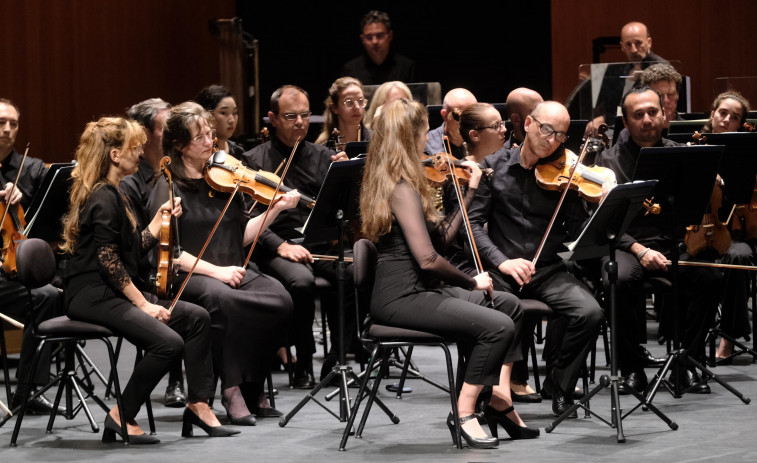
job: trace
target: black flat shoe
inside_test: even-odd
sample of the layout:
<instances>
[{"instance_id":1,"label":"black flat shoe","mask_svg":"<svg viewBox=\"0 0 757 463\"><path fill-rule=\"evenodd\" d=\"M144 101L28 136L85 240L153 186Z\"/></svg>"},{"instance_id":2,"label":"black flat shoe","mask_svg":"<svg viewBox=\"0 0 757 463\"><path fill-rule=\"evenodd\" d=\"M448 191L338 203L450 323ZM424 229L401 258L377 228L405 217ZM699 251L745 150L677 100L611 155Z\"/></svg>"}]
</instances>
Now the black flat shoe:
<instances>
[{"instance_id":1,"label":"black flat shoe","mask_svg":"<svg viewBox=\"0 0 757 463\"><path fill-rule=\"evenodd\" d=\"M232 416L227 405L227 402L222 397L222 403L227 413L227 417L229 421L232 425L245 426L255 426L257 422L256 417L252 414L241 417L236 418Z\"/></svg>"},{"instance_id":2,"label":"black flat shoe","mask_svg":"<svg viewBox=\"0 0 757 463\"><path fill-rule=\"evenodd\" d=\"M480 438L474 437L470 435L462 428L462 424L472 419L480 420L478 414L472 414L465 417L460 417L459 422L461 426L460 430L462 438L467 442L468 446L472 448L485 449L496 448L499 446L499 442L498 438L488 436ZM454 445L458 444L455 428L454 418L452 413L450 412L447 419L447 425L450 431Z\"/></svg>"},{"instance_id":3,"label":"black flat shoe","mask_svg":"<svg viewBox=\"0 0 757 463\"><path fill-rule=\"evenodd\" d=\"M485 417L493 437L498 438L498 431L497 424L501 425L512 439L531 439L540 436L540 430L535 428L523 427L510 420L506 415L514 410L513 405L502 411L499 411L488 405L487 405L484 411Z\"/></svg>"},{"instance_id":4,"label":"black flat shoe","mask_svg":"<svg viewBox=\"0 0 757 463\"><path fill-rule=\"evenodd\" d=\"M253 413L259 418L274 418L283 416L282 412L274 408L268 407L258 407Z\"/></svg>"},{"instance_id":5,"label":"black flat shoe","mask_svg":"<svg viewBox=\"0 0 757 463\"><path fill-rule=\"evenodd\" d=\"M526 403L542 403L542 398L539 393L519 394L513 392L511 395L513 402Z\"/></svg>"},{"instance_id":6,"label":"black flat shoe","mask_svg":"<svg viewBox=\"0 0 757 463\"><path fill-rule=\"evenodd\" d=\"M102 441L104 443L112 443L116 441L115 436L116 434L123 439L123 431L120 425L114 421L110 414L108 414L105 420ZM134 445L141 445L156 444L161 441L157 438L143 433L139 435L128 435L129 444Z\"/></svg>"},{"instance_id":7,"label":"black flat shoe","mask_svg":"<svg viewBox=\"0 0 757 463\"><path fill-rule=\"evenodd\" d=\"M182 437L189 437L193 436L193 424L199 427L211 437L226 437L238 434L241 432L240 431L227 428L223 426L211 426L203 421L193 412L189 408L185 408L183 415Z\"/></svg>"}]
</instances>

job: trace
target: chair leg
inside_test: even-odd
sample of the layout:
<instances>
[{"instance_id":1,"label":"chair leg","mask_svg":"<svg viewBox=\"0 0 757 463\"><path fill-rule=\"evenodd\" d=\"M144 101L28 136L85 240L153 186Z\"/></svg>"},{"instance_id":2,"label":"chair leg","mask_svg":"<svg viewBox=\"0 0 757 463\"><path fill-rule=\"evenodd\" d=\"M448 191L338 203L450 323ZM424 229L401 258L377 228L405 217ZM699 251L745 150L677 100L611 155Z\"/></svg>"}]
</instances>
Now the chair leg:
<instances>
[{"instance_id":1,"label":"chair leg","mask_svg":"<svg viewBox=\"0 0 757 463\"><path fill-rule=\"evenodd\" d=\"M117 371L117 359L112 344L108 338L104 337L100 339L105 343L108 352L111 369L111 377L113 386L116 396L116 401L119 412L123 411L123 405L120 384ZM121 429L127 429L125 415L120 412ZM123 433L124 445L130 445L128 433Z\"/></svg>"},{"instance_id":2,"label":"chair leg","mask_svg":"<svg viewBox=\"0 0 757 463\"><path fill-rule=\"evenodd\" d=\"M29 382L23 392L23 396L22 403L18 412L15 425L11 439L10 446L15 447L22 421L25 414L31 390L31 386ZM38 366L41 352L46 344L46 340L42 339L40 342L35 351L30 371L30 375L35 372Z\"/></svg>"},{"instance_id":3,"label":"chair leg","mask_svg":"<svg viewBox=\"0 0 757 463\"><path fill-rule=\"evenodd\" d=\"M267 376L267 380L268 398L270 406L275 409L276 407L275 403L274 390L271 371L269 371Z\"/></svg>"},{"instance_id":4,"label":"chair leg","mask_svg":"<svg viewBox=\"0 0 757 463\"><path fill-rule=\"evenodd\" d=\"M119 336L117 341L114 355L117 363L119 358L123 340L123 338ZM104 396L107 399L111 397L112 376L108 381L108 382ZM111 371L111 376L113 373Z\"/></svg>"},{"instance_id":5,"label":"chair leg","mask_svg":"<svg viewBox=\"0 0 757 463\"><path fill-rule=\"evenodd\" d=\"M0 348L2 351L2 357L4 378L4 382L6 390L6 398L9 405L11 402L11 388L9 370L7 355L7 348L6 344L4 327L1 321L0 324Z\"/></svg>"},{"instance_id":6,"label":"chair leg","mask_svg":"<svg viewBox=\"0 0 757 463\"><path fill-rule=\"evenodd\" d=\"M383 346L379 346L376 355L381 355L382 359L381 363L379 367L379 371L375 378L372 390L369 396L360 422L355 434L355 438L361 438L363 429L364 429L366 422L374 401L377 395L381 381L388 371L389 363L389 353ZM363 381L367 383L365 376ZM371 378L369 374L367 378Z\"/></svg>"},{"instance_id":7,"label":"chair leg","mask_svg":"<svg viewBox=\"0 0 757 463\"><path fill-rule=\"evenodd\" d=\"M377 343L371 354L369 366L364 372L363 380L361 382L360 387L354 401L348 421L343 432L342 438L340 442L339 448L340 452L345 450L346 443L352 430L361 403L366 394L367 387L372 371L376 368L375 361L377 355L380 350L380 345ZM374 383L373 393L377 390L376 383ZM382 359L379 368L383 363L385 359ZM377 383L380 379L376 378Z\"/></svg>"},{"instance_id":8,"label":"chair leg","mask_svg":"<svg viewBox=\"0 0 757 463\"><path fill-rule=\"evenodd\" d=\"M450 393L451 406L453 418L455 425L455 441L458 449L462 449L462 439L460 427L459 416L457 408L457 399L459 395L459 390L462 386L462 380L458 381L458 386L455 385L455 378L453 366L449 349L445 344L439 344L445 354ZM459 376L462 365L460 363L460 359L458 359L458 374Z\"/></svg>"}]
</instances>

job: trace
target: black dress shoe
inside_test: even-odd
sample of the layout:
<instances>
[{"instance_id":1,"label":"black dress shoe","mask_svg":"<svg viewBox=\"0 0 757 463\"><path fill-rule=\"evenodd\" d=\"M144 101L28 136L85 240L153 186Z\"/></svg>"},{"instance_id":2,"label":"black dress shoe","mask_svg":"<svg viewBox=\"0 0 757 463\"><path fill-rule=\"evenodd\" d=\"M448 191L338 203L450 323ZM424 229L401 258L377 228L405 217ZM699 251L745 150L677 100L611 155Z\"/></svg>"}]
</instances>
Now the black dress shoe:
<instances>
[{"instance_id":1,"label":"black dress shoe","mask_svg":"<svg viewBox=\"0 0 757 463\"><path fill-rule=\"evenodd\" d=\"M551 377L549 375L545 380L542 389L542 395L546 394L552 398L552 410L555 416L560 416L573 405L573 399L568 397ZM567 418L574 419L578 417L576 409L567 416Z\"/></svg>"},{"instance_id":2,"label":"black dress shoe","mask_svg":"<svg viewBox=\"0 0 757 463\"><path fill-rule=\"evenodd\" d=\"M52 411L55 405L42 394L34 399L30 399L34 392L32 392L28 401L25 413L33 415L49 415ZM23 394L15 393L12 398L10 408L13 409L20 407L23 400ZM65 416L66 411L64 407L59 406L56 411L57 415Z\"/></svg>"},{"instance_id":3,"label":"black dress shoe","mask_svg":"<svg viewBox=\"0 0 757 463\"><path fill-rule=\"evenodd\" d=\"M631 389L632 389L641 394L645 391L648 385L648 381L645 372L642 370L633 372L627 375L624 382L619 384L619 393L624 395L631 394Z\"/></svg>"},{"instance_id":4,"label":"black dress shoe","mask_svg":"<svg viewBox=\"0 0 757 463\"><path fill-rule=\"evenodd\" d=\"M684 392L699 394L709 394L711 390L708 384L704 382L697 372L684 367L682 370L682 375L680 379L680 384ZM671 383L676 384L676 370L675 368L671 370L670 381Z\"/></svg>"},{"instance_id":5,"label":"black dress shoe","mask_svg":"<svg viewBox=\"0 0 757 463\"><path fill-rule=\"evenodd\" d=\"M293 386L296 389L313 389L316 384L312 371L303 371L295 374Z\"/></svg>"},{"instance_id":6,"label":"black dress shoe","mask_svg":"<svg viewBox=\"0 0 757 463\"><path fill-rule=\"evenodd\" d=\"M184 392L183 387L180 381L176 381L169 384L166 389L165 396L164 405L168 407L177 408L186 406L187 402L186 396Z\"/></svg>"},{"instance_id":7,"label":"black dress shoe","mask_svg":"<svg viewBox=\"0 0 757 463\"><path fill-rule=\"evenodd\" d=\"M659 367L663 366L666 360L665 358L657 358L652 355L647 349L640 345L641 350L641 354L643 366L651 368L652 367Z\"/></svg>"}]
</instances>

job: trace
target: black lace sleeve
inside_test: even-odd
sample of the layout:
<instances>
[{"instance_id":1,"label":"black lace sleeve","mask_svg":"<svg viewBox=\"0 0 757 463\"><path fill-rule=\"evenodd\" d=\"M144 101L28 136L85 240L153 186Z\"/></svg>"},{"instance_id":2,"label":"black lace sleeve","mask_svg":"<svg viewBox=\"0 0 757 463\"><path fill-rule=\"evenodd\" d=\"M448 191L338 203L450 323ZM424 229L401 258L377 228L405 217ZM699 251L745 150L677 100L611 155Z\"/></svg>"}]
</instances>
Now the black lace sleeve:
<instances>
[{"instance_id":1,"label":"black lace sleeve","mask_svg":"<svg viewBox=\"0 0 757 463\"><path fill-rule=\"evenodd\" d=\"M105 244L97 247L96 258L99 271L104 280L109 283L112 288L122 291L131 281L129 275L119 257L119 247L115 244Z\"/></svg>"},{"instance_id":2,"label":"black lace sleeve","mask_svg":"<svg viewBox=\"0 0 757 463\"><path fill-rule=\"evenodd\" d=\"M141 250L144 255L158 243L158 239L150 232L149 228L145 228L141 234Z\"/></svg>"},{"instance_id":3,"label":"black lace sleeve","mask_svg":"<svg viewBox=\"0 0 757 463\"><path fill-rule=\"evenodd\" d=\"M422 270L429 272L437 278L449 284L469 289L475 288L475 281L472 277L455 267L436 251L432 243L426 224L420 197L407 183L400 183L395 187L391 208L410 250L414 258ZM455 222L453 218L444 229L443 234L451 233Z\"/></svg>"}]
</instances>

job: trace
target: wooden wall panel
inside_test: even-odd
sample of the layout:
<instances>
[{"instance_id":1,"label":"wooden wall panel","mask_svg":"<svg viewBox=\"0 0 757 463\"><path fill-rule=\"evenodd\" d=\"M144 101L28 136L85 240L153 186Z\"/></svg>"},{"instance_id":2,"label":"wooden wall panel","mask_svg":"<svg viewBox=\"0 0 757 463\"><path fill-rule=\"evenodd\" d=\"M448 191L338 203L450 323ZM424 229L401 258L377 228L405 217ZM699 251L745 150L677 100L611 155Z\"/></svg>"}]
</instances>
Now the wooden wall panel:
<instances>
[{"instance_id":1,"label":"wooden wall panel","mask_svg":"<svg viewBox=\"0 0 757 463\"><path fill-rule=\"evenodd\" d=\"M623 25L632 20L642 21L649 27L653 41L652 51L669 60L680 60L680 72L691 77L692 87L692 111L706 111L714 98L714 78L728 76L757 76L757 50L755 46L754 23L757 18L757 1L746 0L637 0L632 3L600 0L552 0L551 5L552 29L552 85L554 99L564 102L578 82L577 73L578 65L592 62L592 39L602 36L618 36ZM752 106L757 105L757 96L751 96Z\"/></svg>"},{"instance_id":2,"label":"wooden wall panel","mask_svg":"<svg viewBox=\"0 0 757 463\"><path fill-rule=\"evenodd\" d=\"M232 18L236 12L235 2L231 0L209 2L198 0L134 0L127 2L106 2L94 0L29 0L21 2L10 2L3 10L2 26L0 30L0 53L3 57L3 69L0 73L0 97L10 98L19 105L21 112L20 128L16 146L21 149L27 141L31 142L30 155L51 162L71 161L79 137L86 123L103 115L122 115L130 105L149 97L160 97L174 104L192 98L202 87L217 82L220 76L219 37L211 33L208 25L209 19Z\"/></svg>"}]
</instances>

